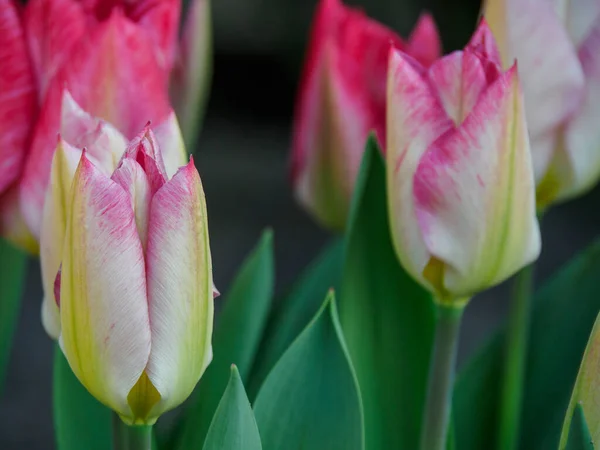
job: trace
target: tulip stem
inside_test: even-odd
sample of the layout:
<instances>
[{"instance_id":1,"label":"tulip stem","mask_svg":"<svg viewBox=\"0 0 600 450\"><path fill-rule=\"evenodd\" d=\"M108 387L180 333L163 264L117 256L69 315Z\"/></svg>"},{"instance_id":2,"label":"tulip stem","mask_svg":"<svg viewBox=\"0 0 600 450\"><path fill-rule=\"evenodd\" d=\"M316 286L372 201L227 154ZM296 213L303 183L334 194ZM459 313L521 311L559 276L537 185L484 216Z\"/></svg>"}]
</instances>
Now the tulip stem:
<instances>
[{"instance_id":1,"label":"tulip stem","mask_svg":"<svg viewBox=\"0 0 600 450\"><path fill-rule=\"evenodd\" d=\"M519 435L519 424L521 416L521 410L523 391L523 383L528 342L530 308L533 286L533 264L522 269L515 277L508 321L508 332L506 337L505 360L501 396L499 433L497 449L502 450L513 450L517 447Z\"/></svg>"},{"instance_id":2,"label":"tulip stem","mask_svg":"<svg viewBox=\"0 0 600 450\"><path fill-rule=\"evenodd\" d=\"M421 436L421 450L445 450L447 439L457 350L458 346L460 327L464 306L454 306L437 304L436 317L436 328L433 352L431 360L428 384L427 399L425 407Z\"/></svg>"},{"instance_id":3,"label":"tulip stem","mask_svg":"<svg viewBox=\"0 0 600 450\"><path fill-rule=\"evenodd\" d=\"M114 412L112 421L113 433L113 450L152 450L152 426L129 426L123 423L119 416Z\"/></svg>"},{"instance_id":4,"label":"tulip stem","mask_svg":"<svg viewBox=\"0 0 600 450\"><path fill-rule=\"evenodd\" d=\"M127 450L127 434L125 429L125 425L117 414L113 412L112 419L113 441L113 450Z\"/></svg>"}]
</instances>

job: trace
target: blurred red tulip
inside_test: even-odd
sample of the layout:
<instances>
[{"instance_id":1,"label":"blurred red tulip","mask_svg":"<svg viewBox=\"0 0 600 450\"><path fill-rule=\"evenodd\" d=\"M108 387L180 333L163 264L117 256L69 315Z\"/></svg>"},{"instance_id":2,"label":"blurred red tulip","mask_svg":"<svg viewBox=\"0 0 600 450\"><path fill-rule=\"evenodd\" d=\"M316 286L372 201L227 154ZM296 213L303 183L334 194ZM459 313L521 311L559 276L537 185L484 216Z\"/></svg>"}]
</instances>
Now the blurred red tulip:
<instances>
[{"instance_id":1,"label":"blurred red tulip","mask_svg":"<svg viewBox=\"0 0 600 450\"><path fill-rule=\"evenodd\" d=\"M296 109L292 153L292 179L298 201L323 225L337 230L344 227L351 197L367 137L370 131L374 131L381 143L385 143L385 115L388 54L391 45L403 50L427 67L440 55L440 42L433 19L428 15L423 15L406 42L391 30L355 9L346 7L338 0L322 0L316 12Z\"/></svg>"}]
</instances>

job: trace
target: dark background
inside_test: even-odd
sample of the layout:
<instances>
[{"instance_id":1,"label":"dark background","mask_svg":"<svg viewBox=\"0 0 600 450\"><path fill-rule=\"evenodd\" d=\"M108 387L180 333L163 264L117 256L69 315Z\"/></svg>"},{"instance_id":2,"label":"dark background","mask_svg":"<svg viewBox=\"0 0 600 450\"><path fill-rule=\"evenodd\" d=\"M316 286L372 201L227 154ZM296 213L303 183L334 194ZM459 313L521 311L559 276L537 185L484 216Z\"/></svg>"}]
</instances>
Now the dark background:
<instances>
[{"instance_id":1,"label":"dark background","mask_svg":"<svg viewBox=\"0 0 600 450\"><path fill-rule=\"evenodd\" d=\"M214 76L208 112L197 151L197 164L206 190L215 281L221 292L225 292L240 263L255 243L264 227L271 226L275 231L277 290L285 288L317 253L330 236L318 227L295 205L287 178L287 165L293 107L298 77L315 0L214 0L213 19L215 38ZM0 450L45 450L54 448L51 411L51 383L53 343L46 335L40 323L41 286L38 261L32 260L4 395L0 400ZM377 18L406 36L423 8L432 12L439 26L446 52L464 46L473 29L479 9L478 0L364 0L353 4L362 4L369 15ZM537 279L544 279L596 236L600 225L599 189L585 197L551 210L544 219L543 228L544 249L538 265ZM503 318L507 308L507 286L501 286L476 298L467 309L462 335L460 357L461 362Z\"/></svg>"}]
</instances>

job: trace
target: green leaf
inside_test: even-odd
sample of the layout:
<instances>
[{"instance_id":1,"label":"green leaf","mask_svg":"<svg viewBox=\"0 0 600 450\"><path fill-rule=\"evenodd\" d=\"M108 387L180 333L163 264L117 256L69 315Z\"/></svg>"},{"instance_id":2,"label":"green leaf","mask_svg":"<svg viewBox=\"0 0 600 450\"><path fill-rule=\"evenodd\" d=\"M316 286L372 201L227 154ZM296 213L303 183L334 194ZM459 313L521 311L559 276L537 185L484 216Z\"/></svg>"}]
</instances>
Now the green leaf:
<instances>
[{"instance_id":1,"label":"green leaf","mask_svg":"<svg viewBox=\"0 0 600 450\"><path fill-rule=\"evenodd\" d=\"M375 140L372 136L368 141L355 191L346 240L346 264L344 268L340 305L340 319L360 385L365 414L366 450L399 449L418 449L434 329L435 316L433 304L428 293L415 282L401 267L395 254L389 230L386 195L385 166Z\"/></svg>"},{"instance_id":2,"label":"green leaf","mask_svg":"<svg viewBox=\"0 0 600 450\"><path fill-rule=\"evenodd\" d=\"M600 308L597 277L600 272L600 240L552 277L535 296L529 340L521 429L520 450L544 450L557 447L565 412L578 371L580 362L597 313ZM496 440L495 431L499 401L501 367L503 359L503 332L501 329L470 361L460 375L455 386L454 415L456 430L457 448L463 450L480 450Z\"/></svg>"},{"instance_id":3,"label":"green leaf","mask_svg":"<svg viewBox=\"0 0 600 450\"><path fill-rule=\"evenodd\" d=\"M343 252L344 248L342 239L337 238L332 241L303 273L293 287L291 291L278 305L270 316L264 339L260 347L255 364L252 369L248 391L250 399L254 399L269 372L293 341L308 324L322 305L322 299L329 289L338 287L340 283L343 263Z\"/></svg>"},{"instance_id":4,"label":"green leaf","mask_svg":"<svg viewBox=\"0 0 600 450\"><path fill-rule=\"evenodd\" d=\"M600 442L600 373L599 369L600 365L600 315L598 315L588 341L573 390L560 437L559 450L569 449L569 444L581 434L582 424L571 424L578 419L577 415L580 414L585 426L585 433L590 441ZM587 422L591 425L590 429L586 426ZM581 448L576 446L574 448Z\"/></svg>"},{"instance_id":5,"label":"green leaf","mask_svg":"<svg viewBox=\"0 0 600 450\"><path fill-rule=\"evenodd\" d=\"M338 319L333 292L331 291L317 315L283 355L266 379L258 395L254 409L263 444L264 450L298 450L302 449L319 450L362 450L364 445L362 409L357 382L346 348Z\"/></svg>"},{"instance_id":6,"label":"green leaf","mask_svg":"<svg viewBox=\"0 0 600 450\"><path fill-rule=\"evenodd\" d=\"M73 373L60 348L56 344L55 349L53 381L53 406L55 430L58 450L112 450L111 411L95 399L78 380Z\"/></svg>"},{"instance_id":7,"label":"green leaf","mask_svg":"<svg viewBox=\"0 0 600 450\"><path fill-rule=\"evenodd\" d=\"M261 440L252 409L248 399L238 371L234 364L231 369L230 380L212 420L203 450L262 450Z\"/></svg>"},{"instance_id":8,"label":"green leaf","mask_svg":"<svg viewBox=\"0 0 600 450\"><path fill-rule=\"evenodd\" d=\"M223 309L217 320L217 324L213 339L213 359L194 393L189 406L185 412L180 427L176 428L174 437L176 444L168 447L183 450L199 448L203 445L212 419L225 389L231 364L237 364L242 380L246 381L260 342L266 322L272 299L274 284L274 264L272 231L266 231L255 249L245 261L234 282L225 301Z\"/></svg>"},{"instance_id":9,"label":"green leaf","mask_svg":"<svg viewBox=\"0 0 600 450\"><path fill-rule=\"evenodd\" d=\"M568 441L564 450L594 450L594 446L587 424L584 412L580 403L575 408L568 435Z\"/></svg>"},{"instance_id":10,"label":"green leaf","mask_svg":"<svg viewBox=\"0 0 600 450\"><path fill-rule=\"evenodd\" d=\"M0 395L3 387L10 355L13 338L17 322L26 274L27 264L27 255L14 247L4 240L0 239Z\"/></svg>"}]
</instances>

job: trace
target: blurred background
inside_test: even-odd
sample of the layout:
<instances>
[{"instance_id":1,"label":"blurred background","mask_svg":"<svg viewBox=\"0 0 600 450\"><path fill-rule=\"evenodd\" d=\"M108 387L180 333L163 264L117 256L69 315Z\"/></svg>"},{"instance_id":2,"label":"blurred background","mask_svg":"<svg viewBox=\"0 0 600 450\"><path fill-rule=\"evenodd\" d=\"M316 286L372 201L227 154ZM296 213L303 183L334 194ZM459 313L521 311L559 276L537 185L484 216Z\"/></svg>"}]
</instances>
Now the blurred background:
<instances>
[{"instance_id":1,"label":"blurred background","mask_svg":"<svg viewBox=\"0 0 600 450\"><path fill-rule=\"evenodd\" d=\"M215 0L213 4L214 48L214 74L209 107L198 146L196 163L202 177L207 197L215 282L222 293L226 293L230 282L241 262L254 245L263 229L268 226L275 230L277 290L282 292L331 237L313 223L294 201L288 180L288 156L293 106L309 28L316 0ZM0 450L54 450L51 410L51 387L53 344L42 328L40 320L41 290L38 261L31 260L29 276L3 397L0 402ZM407 36L421 11L425 9L432 13L439 27L446 52L465 45L474 27L479 10L479 0L363 0L346 2L362 6L367 13ZM543 222L544 248L536 275L538 282L548 276L596 237L600 226L600 189L569 204L552 209ZM459 358L459 365L504 318L507 307L508 286L501 286L475 299L467 308Z\"/></svg>"}]
</instances>

